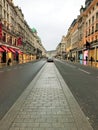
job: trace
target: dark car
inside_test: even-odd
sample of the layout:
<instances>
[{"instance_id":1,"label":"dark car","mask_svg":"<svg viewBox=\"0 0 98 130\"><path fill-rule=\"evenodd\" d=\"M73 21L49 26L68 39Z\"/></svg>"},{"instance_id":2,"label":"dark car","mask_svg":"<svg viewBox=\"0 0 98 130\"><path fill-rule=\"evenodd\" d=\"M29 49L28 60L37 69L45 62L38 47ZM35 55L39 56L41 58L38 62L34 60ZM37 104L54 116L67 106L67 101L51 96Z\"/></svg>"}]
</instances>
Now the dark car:
<instances>
[{"instance_id":1,"label":"dark car","mask_svg":"<svg viewBox=\"0 0 98 130\"><path fill-rule=\"evenodd\" d=\"M50 56L47 60L47 62L53 62L53 58L51 57Z\"/></svg>"}]
</instances>

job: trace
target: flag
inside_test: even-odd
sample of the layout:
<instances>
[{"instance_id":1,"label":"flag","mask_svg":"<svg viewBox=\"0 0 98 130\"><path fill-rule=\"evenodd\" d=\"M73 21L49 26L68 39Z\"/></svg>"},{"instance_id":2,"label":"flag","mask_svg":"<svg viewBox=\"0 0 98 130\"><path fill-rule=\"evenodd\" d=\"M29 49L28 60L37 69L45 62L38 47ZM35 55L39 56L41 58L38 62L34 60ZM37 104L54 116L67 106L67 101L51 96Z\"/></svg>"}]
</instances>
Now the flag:
<instances>
[{"instance_id":1,"label":"flag","mask_svg":"<svg viewBox=\"0 0 98 130\"><path fill-rule=\"evenodd\" d=\"M17 41L18 46L19 45L22 45L22 38L20 36Z\"/></svg>"}]
</instances>

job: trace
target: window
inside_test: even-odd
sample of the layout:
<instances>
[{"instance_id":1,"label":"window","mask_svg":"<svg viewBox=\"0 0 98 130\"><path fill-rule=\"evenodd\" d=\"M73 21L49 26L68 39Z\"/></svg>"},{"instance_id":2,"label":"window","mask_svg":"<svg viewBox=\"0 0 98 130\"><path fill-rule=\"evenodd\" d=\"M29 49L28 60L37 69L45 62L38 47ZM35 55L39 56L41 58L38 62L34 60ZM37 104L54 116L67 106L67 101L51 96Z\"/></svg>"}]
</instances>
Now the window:
<instances>
[{"instance_id":1,"label":"window","mask_svg":"<svg viewBox=\"0 0 98 130\"><path fill-rule=\"evenodd\" d=\"M86 30L86 38L88 33Z\"/></svg>"},{"instance_id":2,"label":"window","mask_svg":"<svg viewBox=\"0 0 98 130\"><path fill-rule=\"evenodd\" d=\"M87 35L90 35L90 28L89 30L89 34Z\"/></svg>"},{"instance_id":3,"label":"window","mask_svg":"<svg viewBox=\"0 0 98 130\"><path fill-rule=\"evenodd\" d=\"M89 27L91 23L91 20L89 20Z\"/></svg>"},{"instance_id":4,"label":"window","mask_svg":"<svg viewBox=\"0 0 98 130\"><path fill-rule=\"evenodd\" d=\"M94 15L92 18L92 23L94 23Z\"/></svg>"},{"instance_id":5,"label":"window","mask_svg":"<svg viewBox=\"0 0 98 130\"><path fill-rule=\"evenodd\" d=\"M86 29L88 26L87 21L86 23Z\"/></svg>"},{"instance_id":6,"label":"window","mask_svg":"<svg viewBox=\"0 0 98 130\"><path fill-rule=\"evenodd\" d=\"M3 38L2 39L5 43L6 41L6 33L3 33Z\"/></svg>"},{"instance_id":7,"label":"window","mask_svg":"<svg viewBox=\"0 0 98 130\"><path fill-rule=\"evenodd\" d=\"M98 23L96 23L96 31L98 31Z\"/></svg>"},{"instance_id":8,"label":"window","mask_svg":"<svg viewBox=\"0 0 98 130\"><path fill-rule=\"evenodd\" d=\"M94 32L94 26L92 26L92 35Z\"/></svg>"},{"instance_id":9,"label":"window","mask_svg":"<svg viewBox=\"0 0 98 130\"><path fill-rule=\"evenodd\" d=\"M8 3L7 5L7 12L8 10Z\"/></svg>"},{"instance_id":10,"label":"window","mask_svg":"<svg viewBox=\"0 0 98 130\"><path fill-rule=\"evenodd\" d=\"M95 37L95 40L97 40L97 34Z\"/></svg>"},{"instance_id":11,"label":"window","mask_svg":"<svg viewBox=\"0 0 98 130\"><path fill-rule=\"evenodd\" d=\"M91 11L89 11L89 14L91 14Z\"/></svg>"},{"instance_id":12,"label":"window","mask_svg":"<svg viewBox=\"0 0 98 130\"><path fill-rule=\"evenodd\" d=\"M5 0L4 1L4 8L5 6Z\"/></svg>"},{"instance_id":13,"label":"window","mask_svg":"<svg viewBox=\"0 0 98 130\"><path fill-rule=\"evenodd\" d=\"M93 36L91 40L94 41L94 40Z\"/></svg>"},{"instance_id":14,"label":"window","mask_svg":"<svg viewBox=\"0 0 98 130\"><path fill-rule=\"evenodd\" d=\"M96 14L96 20L98 20L98 11Z\"/></svg>"},{"instance_id":15,"label":"window","mask_svg":"<svg viewBox=\"0 0 98 130\"><path fill-rule=\"evenodd\" d=\"M9 14L7 14L7 20L9 23Z\"/></svg>"},{"instance_id":16,"label":"window","mask_svg":"<svg viewBox=\"0 0 98 130\"><path fill-rule=\"evenodd\" d=\"M2 6L0 4L0 16L2 13Z\"/></svg>"},{"instance_id":17,"label":"window","mask_svg":"<svg viewBox=\"0 0 98 130\"><path fill-rule=\"evenodd\" d=\"M4 9L4 17L6 20L6 11Z\"/></svg>"}]
</instances>

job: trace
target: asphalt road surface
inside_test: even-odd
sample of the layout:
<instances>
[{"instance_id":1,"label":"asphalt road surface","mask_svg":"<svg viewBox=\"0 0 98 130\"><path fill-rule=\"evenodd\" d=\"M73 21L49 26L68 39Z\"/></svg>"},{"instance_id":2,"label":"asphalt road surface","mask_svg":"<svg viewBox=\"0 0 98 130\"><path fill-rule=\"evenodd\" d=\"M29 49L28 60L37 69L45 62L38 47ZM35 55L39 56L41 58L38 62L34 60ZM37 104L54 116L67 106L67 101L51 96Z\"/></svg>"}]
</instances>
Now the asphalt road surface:
<instances>
[{"instance_id":1,"label":"asphalt road surface","mask_svg":"<svg viewBox=\"0 0 98 130\"><path fill-rule=\"evenodd\" d=\"M18 65L10 67L5 67L7 68L0 69L0 119L1 119L13 104L21 94L28 85L33 79L38 72L45 63L46 62L44 59L36 62L31 62L24 64Z\"/></svg>"},{"instance_id":2,"label":"asphalt road surface","mask_svg":"<svg viewBox=\"0 0 98 130\"><path fill-rule=\"evenodd\" d=\"M55 60L55 64L60 72L61 74L68 86L71 91L79 104L81 108L87 117L87 118L91 124L94 129L94 130L98 130L98 69L96 68L89 67L78 64L76 64L68 62L57 60Z\"/></svg>"}]
</instances>

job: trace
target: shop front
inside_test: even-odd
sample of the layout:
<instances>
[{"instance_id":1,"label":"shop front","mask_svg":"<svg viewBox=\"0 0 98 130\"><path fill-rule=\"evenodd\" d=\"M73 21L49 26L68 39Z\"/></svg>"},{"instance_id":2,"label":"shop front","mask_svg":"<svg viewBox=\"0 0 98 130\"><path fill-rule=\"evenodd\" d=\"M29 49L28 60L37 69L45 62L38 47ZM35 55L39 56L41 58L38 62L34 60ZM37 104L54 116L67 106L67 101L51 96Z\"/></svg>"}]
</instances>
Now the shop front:
<instances>
[{"instance_id":1,"label":"shop front","mask_svg":"<svg viewBox=\"0 0 98 130\"><path fill-rule=\"evenodd\" d=\"M23 56L23 60L24 62L28 62L32 60L31 54L27 53L24 53Z\"/></svg>"},{"instance_id":2,"label":"shop front","mask_svg":"<svg viewBox=\"0 0 98 130\"><path fill-rule=\"evenodd\" d=\"M95 48L91 48L89 51L89 61L91 58L92 57L95 62L96 57L95 56Z\"/></svg>"},{"instance_id":3,"label":"shop front","mask_svg":"<svg viewBox=\"0 0 98 130\"><path fill-rule=\"evenodd\" d=\"M0 46L0 63L2 63L2 54L4 51Z\"/></svg>"},{"instance_id":4,"label":"shop front","mask_svg":"<svg viewBox=\"0 0 98 130\"><path fill-rule=\"evenodd\" d=\"M86 65L88 61L89 51L90 50L84 50L83 53L83 64Z\"/></svg>"},{"instance_id":5,"label":"shop front","mask_svg":"<svg viewBox=\"0 0 98 130\"><path fill-rule=\"evenodd\" d=\"M88 51L90 50L84 50L83 55L83 60L86 61L88 60Z\"/></svg>"},{"instance_id":6,"label":"shop front","mask_svg":"<svg viewBox=\"0 0 98 130\"><path fill-rule=\"evenodd\" d=\"M8 46L1 45L3 46L0 46L1 49L0 49L1 50L2 48L3 51L2 52L0 51L0 56L1 58L2 56L2 60L0 57L0 60L2 63L7 63L8 59L12 59L11 60L12 63L16 63L17 61L17 63L23 60L23 55L22 51L17 48L13 48Z\"/></svg>"}]
</instances>

